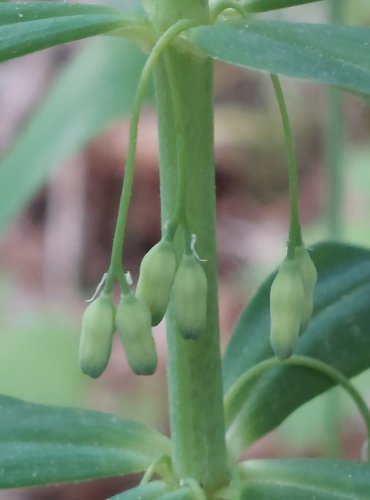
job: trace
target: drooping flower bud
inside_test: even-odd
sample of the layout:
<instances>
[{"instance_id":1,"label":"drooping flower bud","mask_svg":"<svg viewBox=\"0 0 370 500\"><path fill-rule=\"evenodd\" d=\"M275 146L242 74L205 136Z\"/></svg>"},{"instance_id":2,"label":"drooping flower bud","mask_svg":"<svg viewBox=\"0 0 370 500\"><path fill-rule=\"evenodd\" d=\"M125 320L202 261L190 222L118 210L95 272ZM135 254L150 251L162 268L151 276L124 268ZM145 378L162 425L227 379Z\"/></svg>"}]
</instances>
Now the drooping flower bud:
<instances>
[{"instance_id":1,"label":"drooping flower bud","mask_svg":"<svg viewBox=\"0 0 370 500\"><path fill-rule=\"evenodd\" d=\"M103 293L88 306L83 316L82 323L82 332L80 340L79 353L79 361L81 370L86 374L94 378L98 377L102 374L106 367L110 357L112 345L112 339L115 328L114 321L114 317L115 309L110 295Z\"/></svg>"},{"instance_id":2,"label":"drooping flower bud","mask_svg":"<svg viewBox=\"0 0 370 500\"><path fill-rule=\"evenodd\" d=\"M207 319L207 279L202 266L197 258L193 255L184 254L176 274L172 290L173 296L174 312L176 321L180 334L186 339L196 339L200 337L206 329Z\"/></svg>"},{"instance_id":3,"label":"drooping flower bud","mask_svg":"<svg viewBox=\"0 0 370 500\"><path fill-rule=\"evenodd\" d=\"M305 247L302 246L295 249L295 260L300 273L305 294L305 299L302 311L301 326L301 333L306 328L311 318L313 309L313 298L314 290L317 280L317 272L314 264Z\"/></svg>"},{"instance_id":4,"label":"drooping flower bud","mask_svg":"<svg viewBox=\"0 0 370 500\"><path fill-rule=\"evenodd\" d=\"M151 317L150 312L146 304L131 294L123 294L117 308L116 317L116 327L121 339L125 352L128 363L133 372L138 375L150 375L155 372L157 365L157 355L155 343L152 334Z\"/></svg>"},{"instance_id":5,"label":"drooping flower bud","mask_svg":"<svg viewBox=\"0 0 370 500\"><path fill-rule=\"evenodd\" d=\"M271 288L270 295L270 305L271 327L270 342L276 356L280 359L285 359L291 356L299 335L302 315L302 311L305 299L305 295L302 280L295 259L290 259L286 258L280 266Z\"/></svg>"},{"instance_id":6,"label":"drooping flower bud","mask_svg":"<svg viewBox=\"0 0 370 500\"><path fill-rule=\"evenodd\" d=\"M151 314L153 326L157 325L163 318L167 308L176 271L176 257L173 243L163 240L161 240L145 255L141 263L139 278L136 290L136 296L148 305Z\"/></svg>"}]
</instances>

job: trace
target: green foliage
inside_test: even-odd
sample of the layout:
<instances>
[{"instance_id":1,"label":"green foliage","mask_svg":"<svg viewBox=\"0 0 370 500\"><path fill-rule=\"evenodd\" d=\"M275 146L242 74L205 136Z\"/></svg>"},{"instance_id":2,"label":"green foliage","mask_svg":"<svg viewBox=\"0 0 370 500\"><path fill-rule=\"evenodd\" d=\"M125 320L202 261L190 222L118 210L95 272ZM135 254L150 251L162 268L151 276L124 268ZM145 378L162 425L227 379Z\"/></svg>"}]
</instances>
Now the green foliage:
<instances>
[{"instance_id":1,"label":"green foliage","mask_svg":"<svg viewBox=\"0 0 370 500\"><path fill-rule=\"evenodd\" d=\"M300 5L320 1L318 0L250 0L245 3L245 6L248 13L254 13L270 11Z\"/></svg>"},{"instance_id":2,"label":"green foliage","mask_svg":"<svg viewBox=\"0 0 370 500\"><path fill-rule=\"evenodd\" d=\"M282 459L267 460L249 460L240 465L241 472L244 482L240 485L241 493L241 500L246 500L252 498L256 500L284 500L288 499L301 500L311 500L315 498L322 500L342 499L347 500L367 500L370 489L370 468L368 464L336 460L314 459Z\"/></svg>"},{"instance_id":3,"label":"green foliage","mask_svg":"<svg viewBox=\"0 0 370 500\"><path fill-rule=\"evenodd\" d=\"M141 425L96 412L31 404L4 396L0 398L0 487L6 488L107 477L147 470L144 480L157 473L161 479L146 483L113 497L117 500L140 498L170 500L203 498L203 489L213 494L220 485L224 488L223 498L287 499L367 499L370 486L370 467L366 464L324 460L250 460L239 465L232 463L230 477L226 462L217 326L216 301L214 228L207 226L206 234L195 234L205 252L207 276L195 256L188 257L197 268L189 280L181 266L175 278L169 316L175 325L169 333L170 376L176 374L170 382L170 399L173 434L173 450L167 437ZM163 0L157 9L147 0L148 17L102 6L44 2L0 4L0 62L42 49L102 33L126 36L146 47L156 42L151 61L161 60L155 72L161 140L163 213L168 199L178 196L185 178L187 190L181 222L186 237L195 232L201 218L213 226L213 172L207 163L212 154L211 111L211 65L199 58L199 49L212 58L261 71L325 83L361 94L370 94L369 29L349 26L321 25L242 19L206 25L204 2ZM311 255L319 276L315 290L313 316L295 348L302 366L290 366L273 359L273 369L242 386L230 409L226 407L226 439L233 454L239 455L247 446L277 426L298 407L333 386L333 379L308 369L304 358L341 375L335 379L345 386L366 417L370 412L346 380L369 367L370 338L368 334L370 284L370 250L329 243L316 246ZM46 99L3 160L0 171L0 231L43 183L48 173L97 134L112 119L130 111L145 57L118 37L92 43L67 65ZM273 355L269 341L270 321L270 289L276 274L269 277L241 316L223 359L224 388L226 395L255 366ZM116 325L123 339L131 366L136 373L153 373L157 360L149 311L126 303L125 296L116 316ZM315 0L253 0L247 3L219 2L219 13L230 7L237 11L261 12L308 3ZM173 23L171 28L157 40L153 40L154 27ZM189 22L180 19L192 19L196 25L174 43L174 36L189 28ZM166 296L153 323L158 323L168 301ZM115 259L122 283L121 247ZM140 98L132 126L137 129L141 102ZM140 346L142 331L150 342L147 347ZM130 154L134 160L136 138L134 134ZM145 84L151 71L151 65L144 75ZM312 275L306 289L312 293ZM294 328L294 339L298 337L299 325ZM193 173L186 178L183 168ZM133 180L133 161L129 171ZM145 349L149 355L143 365ZM194 220L186 220L188 211Z\"/></svg>"},{"instance_id":4,"label":"green foliage","mask_svg":"<svg viewBox=\"0 0 370 500\"><path fill-rule=\"evenodd\" d=\"M319 244L311 254L318 273L318 281L315 291L313 316L305 332L298 342L295 353L310 356L324 361L349 377L360 373L369 367L369 359L370 339L368 333L369 312L368 305L370 269L370 251L341 244ZM233 422L228 422L230 441L237 443L236 447L240 452L247 445L271 430L302 404L332 386L331 381L318 374L303 368L282 366L271 371L245 388L244 396L240 401L239 411ZM272 355L269 339L269 292L274 275L267 279L242 315L230 341L223 360L225 392L249 368ZM268 406L269 411L263 411Z\"/></svg>"},{"instance_id":5,"label":"green foliage","mask_svg":"<svg viewBox=\"0 0 370 500\"><path fill-rule=\"evenodd\" d=\"M138 78L145 60L144 56L132 44L120 39L105 39L94 41L77 54L64 68L41 105L36 111L0 164L0 197L1 201L0 222L0 232L24 206L41 186L50 172L82 147L115 118L122 116L130 111Z\"/></svg>"},{"instance_id":6,"label":"green foliage","mask_svg":"<svg viewBox=\"0 0 370 500\"><path fill-rule=\"evenodd\" d=\"M213 58L232 64L271 73L306 79L336 86L359 93L370 94L370 62L368 57L370 48L370 32L368 28L334 25L299 24L275 21L262 21L249 19L219 23L214 25L194 28L188 34L189 40Z\"/></svg>"},{"instance_id":7,"label":"green foliage","mask_svg":"<svg viewBox=\"0 0 370 500\"><path fill-rule=\"evenodd\" d=\"M5 488L18 487L27 485L46 484L120 475L145 470L158 455L169 452L169 441L163 436L155 431L133 422L122 420L110 415L91 411L46 406L26 403L16 399L2 396L0 400L0 487Z\"/></svg>"},{"instance_id":8,"label":"green foliage","mask_svg":"<svg viewBox=\"0 0 370 500\"><path fill-rule=\"evenodd\" d=\"M37 2L26 4L4 4L0 6L0 62L53 46L103 33L126 29L143 22L126 15L122 11L98 6L70 5L63 3L50 5L43 2Z\"/></svg>"},{"instance_id":9,"label":"green foliage","mask_svg":"<svg viewBox=\"0 0 370 500\"><path fill-rule=\"evenodd\" d=\"M166 483L159 481L153 481L148 483L140 485L136 487L114 496L109 500L136 500L139 498L143 500L155 500L162 497L168 490Z\"/></svg>"}]
</instances>

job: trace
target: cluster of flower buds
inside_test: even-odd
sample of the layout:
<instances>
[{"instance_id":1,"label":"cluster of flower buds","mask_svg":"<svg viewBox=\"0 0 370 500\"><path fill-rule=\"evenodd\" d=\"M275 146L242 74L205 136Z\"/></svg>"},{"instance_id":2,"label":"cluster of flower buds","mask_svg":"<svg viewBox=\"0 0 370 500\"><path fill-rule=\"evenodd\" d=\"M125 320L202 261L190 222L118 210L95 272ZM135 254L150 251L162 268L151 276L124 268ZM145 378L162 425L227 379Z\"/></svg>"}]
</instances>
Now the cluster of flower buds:
<instances>
[{"instance_id":1,"label":"cluster of flower buds","mask_svg":"<svg viewBox=\"0 0 370 500\"><path fill-rule=\"evenodd\" d=\"M89 376L96 378L102 374L108 363L111 353L113 333L117 330L123 345L128 363L134 373L140 375L150 375L155 372L158 360L155 343L152 333L152 326L156 325L163 319L171 297L174 305L174 316L179 331L184 339L198 339L206 329L207 311L207 278L197 256L192 254L184 254L178 268L173 242L162 240L145 255L141 264L138 283L135 295L128 291L124 292L116 311L111 295L104 292L88 306L83 316L79 355L81 370Z\"/></svg>"},{"instance_id":2,"label":"cluster of flower buds","mask_svg":"<svg viewBox=\"0 0 370 500\"><path fill-rule=\"evenodd\" d=\"M178 268L174 246L172 242L162 240L149 251L144 258L141 265L139 278L136 292L136 296L148 306L152 319L152 325L158 324L162 319L167 309L170 298L172 297L174 308L174 315L178 329L184 339L198 339L205 330L207 315L207 279L203 268L196 255L184 253Z\"/></svg>"},{"instance_id":3,"label":"cluster of flower buds","mask_svg":"<svg viewBox=\"0 0 370 500\"><path fill-rule=\"evenodd\" d=\"M82 332L79 349L79 358L81 370L86 374L94 378L99 377L104 371L110 358L113 334L117 330L125 350L128 363L133 372L139 375L149 375L155 372L157 365L157 354L151 326L151 314L145 303L135 297L131 292L123 294L116 311L110 294L103 293L89 305L84 314L82 321Z\"/></svg>"},{"instance_id":4,"label":"cluster of flower buds","mask_svg":"<svg viewBox=\"0 0 370 500\"><path fill-rule=\"evenodd\" d=\"M299 335L307 326L312 315L313 305L313 294L317 279L317 274L315 266L305 248L301 246L295 248L293 257L287 256L280 266L276 276L271 287L270 296L270 307L271 325L270 342L274 352L277 357L282 360L288 358L292 353L298 339Z\"/></svg>"}]
</instances>

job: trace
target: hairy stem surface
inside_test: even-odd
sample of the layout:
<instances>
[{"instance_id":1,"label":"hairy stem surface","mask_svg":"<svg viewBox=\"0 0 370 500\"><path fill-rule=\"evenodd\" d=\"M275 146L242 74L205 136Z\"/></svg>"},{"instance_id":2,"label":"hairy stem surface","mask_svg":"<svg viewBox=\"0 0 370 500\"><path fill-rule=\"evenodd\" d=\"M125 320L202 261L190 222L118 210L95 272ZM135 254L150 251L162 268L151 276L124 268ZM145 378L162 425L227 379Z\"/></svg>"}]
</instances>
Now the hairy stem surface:
<instances>
[{"instance_id":1,"label":"hairy stem surface","mask_svg":"<svg viewBox=\"0 0 370 500\"><path fill-rule=\"evenodd\" d=\"M217 272L215 234L215 190L213 152L213 117L212 64L210 60L171 47L155 70L155 85L160 141L160 154L162 222L164 226L171 220L177 205L178 168L186 168L186 183L185 210L190 232L197 235L197 251L202 259L208 282L207 313L207 329L199 340L184 340L178 332L171 304L167 315L169 400L171 429L174 451L174 468L178 478L194 478L210 493L227 482L226 454L224 426L217 298ZM202 0L187 0L180 2L163 0L155 3L154 18L158 30L162 31L182 17L202 24L208 20L208 4ZM175 242L180 257L184 247L182 235L178 233ZM182 131L174 117L174 108L182 112ZM186 147L186 163L178 159L178 145L182 151ZM167 70L171 67L171 77L169 81Z\"/></svg>"}]
</instances>

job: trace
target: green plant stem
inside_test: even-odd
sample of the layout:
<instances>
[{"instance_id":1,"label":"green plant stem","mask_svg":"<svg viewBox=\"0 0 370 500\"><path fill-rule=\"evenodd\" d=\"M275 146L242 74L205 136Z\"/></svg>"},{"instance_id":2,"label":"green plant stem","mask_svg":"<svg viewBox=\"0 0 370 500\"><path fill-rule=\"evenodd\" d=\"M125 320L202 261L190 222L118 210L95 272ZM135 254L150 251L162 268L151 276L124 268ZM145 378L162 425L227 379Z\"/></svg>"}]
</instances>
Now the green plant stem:
<instances>
[{"instance_id":1,"label":"green plant stem","mask_svg":"<svg viewBox=\"0 0 370 500\"><path fill-rule=\"evenodd\" d=\"M185 203L189 234L197 234L197 250L207 260L204 264L208 284L207 305L207 327L202 337L195 341L183 339L178 331L171 301L167 317L169 407L174 471L178 479L192 478L209 494L228 482L224 418L222 400L222 387L217 298L217 275L215 237L215 175L213 159L213 115L212 62L208 59L172 48L167 48L166 55L155 68L155 86L160 144L161 205L163 225L172 218L177 209L179 162L186 170ZM199 24L209 23L208 3L204 0L185 0L178 2L163 0L155 12L154 19L157 29L164 30L179 17L188 18ZM179 256L183 251L183 242L180 234L176 234L175 243ZM182 110L175 118L174 97L177 101L176 108ZM177 127L181 126L181 139L177 133L175 120L179 120ZM185 158L178 158L179 150L186 151ZM176 88L170 84L173 77Z\"/></svg>"},{"instance_id":2,"label":"green plant stem","mask_svg":"<svg viewBox=\"0 0 370 500\"><path fill-rule=\"evenodd\" d=\"M152 71L162 52L173 40L178 34L195 24L185 20L180 20L168 29L158 40L152 50L145 64L140 77L137 88L130 125L127 158L125 168L125 174L120 198L117 221L113 240L111 260L105 285L105 291L109 293L112 289L115 278L119 281L124 293L129 293L129 287L124 276L124 271L122 265L122 252L128 212L131 197L136 157L136 150L138 131L138 127L140 115L147 88Z\"/></svg>"},{"instance_id":3,"label":"green plant stem","mask_svg":"<svg viewBox=\"0 0 370 500\"><path fill-rule=\"evenodd\" d=\"M226 10L231 9L243 17L245 17L247 13L245 6L241 5L239 2L231 0L223 0L215 5L212 10L211 13L211 22L216 22L218 17Z\"/></svg>"},{"instance_id":4,"label":"green plant stem","mask_svg":"<svg viewBox=\"0 0 370 500\"><path fill-rule=\"evenodd\" d=\"M348 394L356 405L364 420L367 431L368 439L370 439L370 412L365 401L361 395L353 385L349 379L340 372L326 363L317 359L312 358L305 356L295 355L282 362L276 358L270 358L259 363L248 370L233 384L224 399L225 413L227 422L232 420L236 411L235 404L242 394L244 390L251 381L272 368L280 367L285 365L292 366L306 367L322 374L329 378L336 384L340 385Z\"/></svg>"},{"instance_id":5,"label":"green plant stem","mask_svg":"<svg viewBox=\"0 0 370 500\"><path fill-rule=\"evenodd\" d=\"M287 149L289 180L290 204L290 223L288 247L288 255L294 256L294 248L303 245L301 231L299 216L298 193L298 180L295 150L288 113L282 89L278 76L271 74L271 78L278 103L282 120L286 145Z\"/></svg>"},{"instance_id":6,"label":"green plant stem","mask_svg":"<svg viewBox=\"0 0 370 500\"><path fill-rule=\"evenodd\" d=\"M176 163L177 171L177 195L176 204L173 217L169 224L168 231L168 237L173 240L178 224L181 223L185 232L185 239L189 239L190 237L186 215L186 176L189 164L188 145L186 138L186 126L181 103L181 95L176 78L175 72L168 54L164 54L163 58L171 95L173 110L173 116L176 134L176 139L177 159Z\"/></svg>"}]
</instances>

